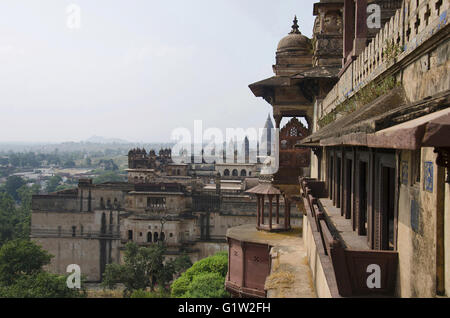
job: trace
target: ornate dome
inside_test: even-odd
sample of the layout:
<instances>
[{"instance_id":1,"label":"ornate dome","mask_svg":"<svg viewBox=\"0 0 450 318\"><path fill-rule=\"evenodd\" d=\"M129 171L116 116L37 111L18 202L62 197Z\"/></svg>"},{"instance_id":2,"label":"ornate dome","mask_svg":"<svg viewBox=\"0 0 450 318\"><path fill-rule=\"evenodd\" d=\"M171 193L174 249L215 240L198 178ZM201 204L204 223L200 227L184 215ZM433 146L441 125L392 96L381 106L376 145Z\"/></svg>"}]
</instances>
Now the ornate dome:
<instances>
[{"instance_id":1,"label":"ornate dome","mask_svg":"<svg viewBox=\"0 0 450 318\"><path fill-rule=\"evenodd\" d=\"M311 42L309 38L301 34L299 30L298 21L295 15L294 23L292 27L292 31L279 42L277 50L278 52L282 51L293 50L299 50L310 51L311 47Z\"/></svg>"}]
</instances>

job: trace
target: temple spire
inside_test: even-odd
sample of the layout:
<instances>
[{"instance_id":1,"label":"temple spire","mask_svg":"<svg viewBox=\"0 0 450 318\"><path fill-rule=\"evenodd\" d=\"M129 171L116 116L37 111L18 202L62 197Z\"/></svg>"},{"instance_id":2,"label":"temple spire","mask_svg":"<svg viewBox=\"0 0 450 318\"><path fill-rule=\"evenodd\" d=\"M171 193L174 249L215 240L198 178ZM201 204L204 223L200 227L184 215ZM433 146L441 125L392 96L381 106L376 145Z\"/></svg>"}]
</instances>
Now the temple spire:
<instances>
[{"instance_id":1,"label":"temple spire","mask_svg":"<svg viewBox=\"0 0 450 318\"><path fill-rule=\"evenodd\" d=\"M290 33L291 34L301 34L300 30L299 32L298 20L295 14L295 17L293 21L292 30Z\"/></svg>"}]
</instances>

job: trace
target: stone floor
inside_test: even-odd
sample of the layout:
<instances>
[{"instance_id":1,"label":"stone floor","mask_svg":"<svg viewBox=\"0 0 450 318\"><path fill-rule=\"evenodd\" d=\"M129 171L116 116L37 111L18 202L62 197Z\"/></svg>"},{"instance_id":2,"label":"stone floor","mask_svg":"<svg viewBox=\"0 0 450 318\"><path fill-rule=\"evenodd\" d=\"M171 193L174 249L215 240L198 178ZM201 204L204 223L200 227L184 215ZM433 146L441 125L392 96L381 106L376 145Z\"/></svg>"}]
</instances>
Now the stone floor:
<instances>
[{"instance_id":1,"label":"stone floor","mask_svg":"<svg viewBox=\"0 0 450 318\"><path fill-rule=\"evenodd\" d=\"M300 227L296 227L292 230L288 232L278 233L271 233L263 231L257 231L255 225L251 224L229 229L227 236L231 237L235 236L244 241L271 245L271 256L272 260L271 273L266 279L265 288L267 291L267 298L317 298L313 285L311 272L307 262L306 249L305 251Z\"/></svg>"}]
</instances>

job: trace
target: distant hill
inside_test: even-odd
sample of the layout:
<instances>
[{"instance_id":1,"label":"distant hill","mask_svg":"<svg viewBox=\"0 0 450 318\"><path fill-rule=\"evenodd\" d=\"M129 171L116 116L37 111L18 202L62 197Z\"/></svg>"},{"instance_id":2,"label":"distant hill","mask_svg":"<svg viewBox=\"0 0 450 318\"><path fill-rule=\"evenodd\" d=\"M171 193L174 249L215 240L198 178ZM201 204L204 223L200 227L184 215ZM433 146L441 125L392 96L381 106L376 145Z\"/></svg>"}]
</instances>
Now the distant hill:
<instances>
[{"instance_id":1,"label":"distant hill","mask_svg":"<svg viewBox=\"0 0 450 318\"><path fill-rule=\"evenodd\" d=\"M100 136L93 136L83 141L87 143L107 144L115 144L113 143L120 144L131 144L133 143L122 139L116 138L107 138Z\"/></svg>"}]
</instances>

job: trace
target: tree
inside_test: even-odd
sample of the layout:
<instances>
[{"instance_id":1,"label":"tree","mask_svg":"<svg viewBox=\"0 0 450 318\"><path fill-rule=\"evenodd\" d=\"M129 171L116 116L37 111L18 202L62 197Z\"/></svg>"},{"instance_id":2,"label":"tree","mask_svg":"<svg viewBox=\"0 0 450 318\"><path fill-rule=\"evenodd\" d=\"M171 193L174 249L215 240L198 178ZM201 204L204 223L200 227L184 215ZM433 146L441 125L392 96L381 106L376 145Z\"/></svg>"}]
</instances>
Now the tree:
<instances>
[{"instance_id":1,"label":"tree","mask_svg":"<svg viewBox=\"0 0 450 318\"><path fill-rule=\"evenodd\" d=\"M49 193L55 192L57 187L61 184L62 180L62 177L57 175L55 176L50 177L47 183L46 187L46 191Z\"/></svg>"},{"instance_id":2,"label":"tree","mask_svg":"<svg viewBox=\"0 0 450 318\"><path fill-rule=\"evenodd\" d=\"M93 180L94 184L99 184L109 182L123 182L124 180L124 178L116 173L111 171L109 171L98 176Z\"/></svg>"},{"instance_id":3,"label":"tree","mask_svg":"<svg viewBox=\"0 0 450 318\"><path fill-rule=\"evenodd\" d=\"M177 279L173 283L171 286L171 296L178 298L205 298L228 297L228 293L225 291L224 286L225 279L228 267L228 256L227 252L219 252L219 253L201 260L197 262Z\"/></svg>"},{"instance_id":4,"label":"tree","mask_svg":"<svg viewBox=\"0 0 450 318\"><path fill-rule=\"evenodd\" d=\"M149 247L139 247L135 242L128 242L125 248L124 261L124 265L114 264L108 264L103 275L103 286L110 289L114 289L119 282L125 286L124 295L128 296L137 290L144 290L148 288L153 292L158 285L163 291L166 287L176 273L176 269L180 270L180 264L186 263L182 261L177 262L173 261L168 261L164 262L164 258L165 248L161 245L153 245Z\"/></svg>"},{"instance_id":5,"label":"tree","mask_svg":"<svg viewBox=\"0 0 450 318\"><path fill-rule=\"evenodd\" d=\"M74 160L70 159L68 160L65 162L64 161L63 167L66 168L72 168L76 167L76 164Z\"/></svg>"},{"instance_id":6,"label":"tree","mask_svg":"<svg viewBox=\"0 0 450 318\"><path fill-rule=\"evenodd\" d=\"M39 185L34 185L30 187L25 185L17 190L18 195L21 202L21 206L16 206L14 199L7 193L0 192L0 248L6 241L19 238L28 239L30 233L31 207L32 195L39 193L40 187Z\"/></svg>"},{"instance_id":7,"label":"tree","mask_svg":"<svg viewBox=\"0 0 450 318\"><path fill-rule=\"evenodd\" d=\"M5 193L0 193L0 246L7 241L13 239L15 234L15 226L17 222L17 215L16 211L15 202L13 198L8 193L4 192Z\"/></svg>"},{"instance_id":8,"label":"tree","mask_svg":"<svg viewBox=\"0 0 450 318\"><path fill-rule=\"evenodd\" d=\"M30 241L24 240L14 240L6 243L0 248L0 284L8 286L12 284L22 275L30 275L35 274L41 271L43 266L49 264L52 256L46 251L41 248L41 247Z\"/></svg>"},{"instance_id":9,"label":"tree","mask_svg":"<svg viewBox=\"0 0 450 318\"><path fill-rule=\"evenodd\" d=\"M15 234L15 238L28 239L30 234L31 220L32 200L32 196L40 192L40 184L34 184L30 187L26 185L18 189L18 192L21 203L20 207L16 211L16 215Z\"/></svg>"},{"instance_id":10,"label":"tree","mask_svg":"<svg viewBox=\"0 0 450 318\"><path fill-rule=\"evenodd\" d=\"M16 280L15 284L5 287L0 287L0 297L15 298L76 298L85 296L84 291L80 292L75 289L69 289L66 284L66 277L62 275L57 275L42 271L34 275L23 275Z\"/></svg>"},{"instance_id":11,"label":"tree","mask_svg":"<svg viewBox=\"0 0 450 318\"><path fill-rule=\"evenodd\" d=\"M15 201L19 201L19 196L17 190L26 184L25 180L19 176L9 176L7 180L5 186L6 191Z\"/></svg>"},{"instance_id":12,"label":"tree","mask_svg":"<svg viewBox=\"0 0 450 318\"><path fill-rule=\"evenodd\" d=\"M116 165L112 159L108 159L110 160L100 160L98 164L104 168L104 170L111 171L115 171L119 169L117 165Z\"/></svg>"},{"instance_id":13,"label":"tree","mask_svg":"<svg viewBox=\"0 0 450 318\"><path fill-rule=\"evenodd\" d=\"M30 297L35 297L44 298L55 297L59 298L64 297L83 297L86 293L81 293L75 289L69 289L66 284L66 277L48 273L43 270L43 266L49 264L52 257L49 253L31 241L23 240L16 240L5 243L0 249L0 297L13 297L17 298Z\"/></svg>"}]
</instances>

